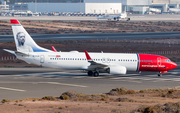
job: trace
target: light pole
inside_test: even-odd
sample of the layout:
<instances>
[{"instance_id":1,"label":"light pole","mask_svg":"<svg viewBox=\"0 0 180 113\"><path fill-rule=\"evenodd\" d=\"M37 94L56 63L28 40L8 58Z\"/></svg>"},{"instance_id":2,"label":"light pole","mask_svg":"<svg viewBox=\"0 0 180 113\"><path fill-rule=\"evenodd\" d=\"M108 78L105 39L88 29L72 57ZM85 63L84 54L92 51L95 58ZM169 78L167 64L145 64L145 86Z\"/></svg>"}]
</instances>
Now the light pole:
<instances>
[{"instance_id":1,"label":"light pole","mask_svg":"<svg viewBox=\"0 0 180 113\"><path fill-rule=\"evenodd\" d=\"M37 0L35 0L35 14L37 11Z\"/></svg>"},{"instance_id":2,"label":"light pole","mask_svg":"<svg viewBox=\"0 0 180 113\"><path fill-rule=\"evenodd\" d=\"M80 1L80 14L81 12L81 0Z\"/></svg>"}]
</instances>

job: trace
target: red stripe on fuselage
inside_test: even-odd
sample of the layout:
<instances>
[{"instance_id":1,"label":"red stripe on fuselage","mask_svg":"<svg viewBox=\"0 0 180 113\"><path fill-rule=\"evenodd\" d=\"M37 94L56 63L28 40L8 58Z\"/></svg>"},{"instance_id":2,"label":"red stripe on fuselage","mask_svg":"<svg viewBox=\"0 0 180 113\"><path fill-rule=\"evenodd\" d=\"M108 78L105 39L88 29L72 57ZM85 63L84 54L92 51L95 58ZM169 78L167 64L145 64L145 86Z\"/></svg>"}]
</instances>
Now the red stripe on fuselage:
<instances>
[{"instance_id":1,"label":"red stripe on fuselage","mask_svg":"<svg viewBox=\"0 0 180 113\"><path fill-rule=\"evenodd\" d=\"M139 54L139 70L137 71L159 71L157 72L163 71L167 71L172 69L176 67L175 66L172 61L169 62L166 61L170 59L167 58L162 56L157 55L143 54Z\"/></svg>"}]
</instances>

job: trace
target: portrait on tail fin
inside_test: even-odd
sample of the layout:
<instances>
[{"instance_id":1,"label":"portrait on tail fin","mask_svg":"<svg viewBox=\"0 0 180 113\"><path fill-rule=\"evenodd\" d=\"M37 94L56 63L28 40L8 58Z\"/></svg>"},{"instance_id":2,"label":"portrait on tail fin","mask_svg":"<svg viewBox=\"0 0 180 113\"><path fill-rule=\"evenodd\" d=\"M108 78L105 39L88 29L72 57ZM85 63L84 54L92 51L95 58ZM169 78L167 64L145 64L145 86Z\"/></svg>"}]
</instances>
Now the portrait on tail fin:
<instances>
[{"instance_id":1,"label":"portrait on tail fin","mask_svg":"<svg viewBox=\"0 0 180 113\"><path fill-rule=\"evenodd\" d=\"M16 38L18 41L18 45L20 46L24 46L25 40L25 34L22 32L18 32L16 36Z\"/></svg>"}]
</instances>

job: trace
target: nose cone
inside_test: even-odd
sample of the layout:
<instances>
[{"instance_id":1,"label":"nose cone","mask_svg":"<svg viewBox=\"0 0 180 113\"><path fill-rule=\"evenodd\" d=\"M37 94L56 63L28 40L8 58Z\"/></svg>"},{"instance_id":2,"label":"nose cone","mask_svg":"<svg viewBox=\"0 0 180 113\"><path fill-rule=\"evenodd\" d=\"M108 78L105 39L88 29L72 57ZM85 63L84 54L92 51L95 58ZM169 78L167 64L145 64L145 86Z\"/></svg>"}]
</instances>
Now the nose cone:
<instances>
[{"instance_id":1,"label":"nose cone","mask_svg":"<svg viewBox=\"0 0 180 113\"><path fill-rule=\"evenodd\" d=\"M177 67L177 64L173 62L171 62L171 69L173 69Z\"/></svg>"}]
</instances>

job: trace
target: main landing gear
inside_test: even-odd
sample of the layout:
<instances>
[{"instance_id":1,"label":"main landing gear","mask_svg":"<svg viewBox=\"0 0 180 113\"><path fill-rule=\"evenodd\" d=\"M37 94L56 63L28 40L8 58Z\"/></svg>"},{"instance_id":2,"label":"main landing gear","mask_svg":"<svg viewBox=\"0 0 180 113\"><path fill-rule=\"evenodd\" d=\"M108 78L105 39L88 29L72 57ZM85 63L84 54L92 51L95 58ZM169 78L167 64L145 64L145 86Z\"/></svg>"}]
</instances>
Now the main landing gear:
<instances>
[{"instance_id":1,"label":"main landing gear","mask_svg":"<svg viewBox=\"0 0 180 113\"><path fill-rule=\"evenodd\" d=\"M92 76L97 77L99 76L99 72L97 71L92 72L94 71L88 71L88 76Z\"/></svg>"}]
</instances>

